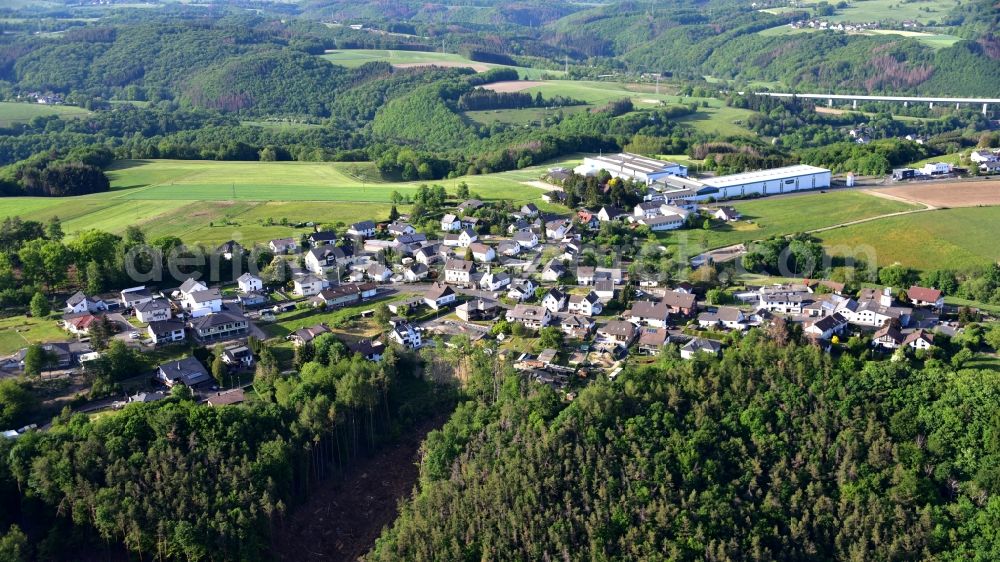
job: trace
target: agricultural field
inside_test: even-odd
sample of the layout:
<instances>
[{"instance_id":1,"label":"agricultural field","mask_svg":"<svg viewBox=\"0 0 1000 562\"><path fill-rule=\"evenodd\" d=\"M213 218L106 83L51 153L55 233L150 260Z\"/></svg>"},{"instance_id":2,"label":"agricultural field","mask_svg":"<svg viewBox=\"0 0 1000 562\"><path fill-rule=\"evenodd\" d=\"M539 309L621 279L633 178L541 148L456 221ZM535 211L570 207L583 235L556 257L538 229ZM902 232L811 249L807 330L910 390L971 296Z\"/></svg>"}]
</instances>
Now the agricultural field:
<instances>
[{"instance_id":1,"label":"agricultural field","mask_svg":"<svg viewBox=\"0 0 1000 562\"><path fill-rule=\"evenodd\" d=\"M962 207L991 206L1000 205L1000 180L961 181L933 180L897 184L897 186L873 190L873 194L904 199L917 203L939 208Z\"/></svg>"},{"instance_id":2,"label":"agricultural field","mask_svg":"<svg viewBox=\"0 0 1000 562\"><path fill-rule=\"evenodd\" d=\"M780 235L790 234L861 219L921 208L907 203L878 198L858 191L841 190L824 193L815 192L798 195L764 198L730 204L743 215L742 220L733 223L717 224L710 230L692 229L663 234L660 238L669 246L675 246L685 253L697 253L705 249L717 248Z\"/></svg>"},{"instance_id":3,"label":"agricultural field","mask_svg":"<svg viewBox=\"0 0 1000 562\"><path fill-rule=\"evenodd\" d=\"M890 29L877 29L852 32L844 32L814 28L793 28L788 25L781 25L765 29L757 33L763 36L773 36L796 35L815 33L846 33L852 35L893 35L916 40L934 49L940 49L952 46L962 38L953 35L938 33ZM843 20L855 22L859 20Z\"/></svg>"},{"instance_id":4,"label":"agricultural field","mask_svg":"<svg viewBox=\"0 0 1000 562\"><path fill-rule=\"evenodd\" d=\"M319 56L335 64L351 68L360 66L368 62L385 61L397 67L431 66L458 67L472 68L478 72L484 72L493 68L514 68L523 79L537 79L545 75L561 75L564 71L546 70L524 67L503 65L473 61L459 54L435 52L395 50L348 49L330 51Z\"/></svg>"},{"instance_id":5,"label":"agricultural field","mask_svg":"<svg viewBox=\"0 0 1000 562\"><path fill-rule=\"evenodd\" d=\"M540 125L545 119L561 113L565 115L586 111L589 107L584 105L578 106L568 106L549 109L549 108L504 109L496 110L467 111L463 114L469 119L483 125L490 125L494 123L501 123L517 125Z\"/></svg>"},{"instance_id":6,"label":"agricultural field","mask_svg":"<svg viewBox=\"0 0 1000 562\"><path fill-rule=\"evenodd\" d=\"M91 114L88 110L76 106L58 105L48 105L32 103L12 102L0 102L0 127L9 127L14 124L27 122L36 117L41 117L53 115L57 115L65 119L82 117Z\"/></svg>"},{"instance_id":7,"label":"agricultural field","mask_svg":"<svg viewBox=\"0 0 1000 562\"><path fill-rule=\"evenodd\" d=\"M978 207L940 210L888 218L832 230L816 234L826 245L851 248L866 245L874 249L878 264L882 266L900 263L919 270L946 269L963 269L1000 260L1000 246L996 242L996 226L1000 220L1000 207Z\"/></svg>"},{"instance_id":8,"label":"agricultural field","mask_svg":"<svg viewBox=\"0 0 1000 562\"><path fill-rule=\"evenodd\" d=\"M862 2L852 2L845 8L837 9L836 14L832 16L824 18L832 22L865 22L890 20L900 22L907 20L915 21L925 25L932 25L945 19L958 2L954 0L929 0L917 2L902 2L898 0L866 0Z\"/></svg>"},{"instance_id":9,"label":"agricultural field","mask_svg":"<svg viewBox=\"0 0 1000 562\"><path fill-rule=\"evenodd\" d=\"M546 168L557 165L574 165L580 158L571 159L509 172L433 182L385 182L371 163L229 162L209 161L121 161L112 166L108 173L112 180L112 192L68 198L42 198L14 197L4 199L3 215L17 215L42 221L58 215L68 235L90 227L120 233L129 225L140 225L150 238L166 235L178 236L190 243L216 244L232 239L247 242L262 241L305 232L306 227L294 227L296 223L316 222L326 224L349 223L366 218L384 220L389 214L392 191L412 196L421 183L439 183L453 193L459 181L466 181L472 193L486 200L509 200L515 203L535 202L542 208L553 209L540 200L542 190L527 183L538 179Z\"/></svg>"}]
</instances>

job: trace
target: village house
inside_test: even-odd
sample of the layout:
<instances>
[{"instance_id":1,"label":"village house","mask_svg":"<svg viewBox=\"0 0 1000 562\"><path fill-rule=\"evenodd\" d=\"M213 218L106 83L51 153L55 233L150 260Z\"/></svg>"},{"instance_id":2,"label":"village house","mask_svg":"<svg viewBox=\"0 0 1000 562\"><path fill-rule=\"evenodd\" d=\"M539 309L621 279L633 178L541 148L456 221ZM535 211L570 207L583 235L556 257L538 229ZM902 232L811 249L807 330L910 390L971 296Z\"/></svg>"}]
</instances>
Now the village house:
<instances>
[{"instance_id":1,"label":"village house","mask_svg":"<svg viewBox=\"0 0 1000 562\"><path fill-rule=\"evenodd\" d=\"M420 331L413 326L407 321L401 318L394 318L391 322L392 326L389 334L392 339L404 347L410 349L419 349L422 345L422 339Z\"/></svg>"},{"instance_id":2,"label":"village house","mask_svg":"<svg viewBox=\"0 0 1000 562\"><path fill-rule=\"evenodd\" d=\"M518 219L508 225L507 232L508 234L512 235L518 232L526 232L531 231L532 226L529 222L523 219Z\"/></svg>"},{"instance_id":3,"label":"village house","mask_svg":"<svg viewBox=\"0 0 1000 562\"><path fill-rule=\"evenodd\" d=\"M258 277L249 273L243 273L237 280L238 290L242 293L258 292L263 290L263 281Z\"/></svg>"},{"instance_id":4,"label":"village house","mask_svg":"<svg viewBox=\"0 0 1000 562\"><path fill-rule=\"evenodd\" d=\"M416 234L416 229L408 223L396 221L387 226L386 230L390 236L397 237Z\"/></svg>"},{"instance_id":5,"label":"village house","mask_svg":"<svg viewBox=\"0 0 1000 562\"><path fill-rule=\"evenodd\" d=\"M268 297L262 293L258 292L240 292L237 296L237 300L243 307L255 307L263 305L267 303Z\"/></svg>"},{"instance_id":6,"label":"village house","mask_svg":"<svg viewBox=\"0 0 1000 562\"><path fill-rule=\"evenodd\" d=\"M218 407L242 404L245 400L245 391L241 388L234 388L223 391L219 391L212 395L206 398L206 405L213 407Z\"/></svg>"},{"instance_id":7,"label":"village house","mask_svg":"<svg viewBox=\"0 0 1000 562\"><path fill-rule=\"evenodd\" d=\"M365 274L366 278L376 283L386 283L392 276L392 270L379 263L373 262L368 265L365 269Z\"/></svg>"},{"instance_id":8,"label":"village house","mask_svg":"<svg viewBox=\"0 0 1000 562\"><path fill-rule=\"evenodd\" d=\"M221 294L217 288L199 290L184 294L181 303L182 308L193 318L197 318L220 312L222 310L223 302Z\"/></svg>"},{"instance_id":9,"label":"village house","mask_svg":"<svg viewBox=\"0 0 1000 562\"><path fill-rule=\"evenodd\" d=\"M71 314L79 314L88 312L95 313L108 310L108 305L103 299L95 297L93 298L86 296L82 291L78 291L67 300L64 312Z\"/></svg>"},{"instance_id":10,"label":"village house","mask_svg":"<svg viewBox=\"0 0 1000 562\"><path fill-rule=\"evenodd\" d=\"M507 257L514 257L521 253L521 247L519 243L513 240L502 240L497 245L496 251L499 255Z\"/></svg>"},{"instance_id":11,"label":"village house","mask_svg":"<svg viewBox=\"0 0 1000 562\"><path fill-rule=\"evenodd\" d=\"M385 349L385 344L379 340L371 340L366 338L352 343L345 343L348 350L351 354L359 355L369 361L377 362L381 360Z\"/></svg>"},{"instance_id":12,"label":"village house","mask_svg":"<svg viewBox=\"0 0 1000 562\"><path fill-rule=\"evenodd\" d=\"M497 317L503 309L497 301L486 299L478 298L467 301L456 308L456 314L461 320L468 321L488 321Z\"/></svg>"},{"instance_id":13,"label":"village house","mask_svg":"<svg viewBox=\"0 0 1000 562\"><path fill-rule=\"evenodd\" d=\"M510 282L510 287L507 293L507 297L518 302L531 299L534 295L536 287L533 281L529 279L517 279Z\"/></svg>"},{"instance_id":14,"label":"village house","mask_svg":"<svg viewBox=\"0 0 1000 562\"><path fill-rule=\"evenodd\" d=\"M556 282L566 274L566 268L560 263L553 259L549 261L543 270L542 275L542 280L549 282Z\"/></svg>"},{"instance_id":15,"label":"village house","mask_svg":"<svg viewBox=\"0 0 1000 562\"><path fill-rule=\"evenodd\" d=\"M698 316L698 322L700 326L710 328L718 326L733 330L742 330L747 328L747 320L744 315L739 309L731 307L720 307L714 312L704 312Z\"/></svg>"},{"instance_id":16,"label":"village house","mask_svg":"<svg viewBox=\"0 0 1000 562\"><path fill-rule=\"evenodd\" d=\"M322 275L337 267L344 267L349 265L355 261L352 247L346 246L334 246L330 245L311 249L305 255L304 262L307 270L317 275Z\"/></svg>"},{"instance_id":17,"label":"village house","mask_svg":"<svg viewBox=\"0 0 1000 562\"><path fill-rule=\"evenodd\" d=\"M193 356L189 356L181 359L161 364L157 369L156 378L167 386L172 388L177 385L181 385L189 387L195 386L200 384L210 382L212 379L205 367Z\"/></svg>"},{"instance_id":18,"label":"village house","mask_svg":"<svg viewBox=\"0 0 1000 562\"><path fill-rule=\"evenodd\" d=\"M233 260L234 256L237 257L241 256L244 252L243 246L234 240L230 240L217 247L215 253L222 256L225 260Z\"/></svg>"},{"instance_id":19,"label":"village house","mask_svg":"<svg viewBox=\"0 0 1000 562\"><path fill-rule=\"evenodd\" d=\"M163 299L156 299L137 305L134 309L135 317L139 322L146 323L169 320L172 315L171 308L168 302Z\"/></svg>"},{"instance_id":20,"label":"village house","mask_svg":"<svg viewBox=\"0 0 1000 562\"><path fill-rule=\"evenodd\" d=\"M359 284L355 283L346 283L320 291L310 301L314 307L322 307L329 309L359 303L374 297L378 294L376 284L368 283Z\"/></svg>"},{"instance_id":21,"label":"village house","mask_svg":"<svg viewBox=\"0 0 1000 562\"><path fill-rule=\"evenodd\" d=\"M983 149L981 150L976 150L971 153L969 159L973 162L978 164L988 162L996 162L998 159L998 155L987 149Z\"/></svg>"},{"instance_id":22,"label":"village house","mask_svg":"<svg viewBox=\"0 0 1000 562\"><path fill-rule=\"evenodd\" d=\"M605 279L594 282L593 291L603 303L609 303L615 296L616 290L614 282L610 279Z\"/></svg>"},{"instance_id":23,"label":"village house","mask_svg":"<svg viewBox=\"0 0 1000 562\"><path fill-rule=\"evenodd\" d=\"M268 244L269 248L276 254L286 254L295 252L298 248L298 244L294 238L288 237L286 238L282 238L270 240Z\"/></svg>"},{"instance_id":24,"label":"village house","mask_svg":"<svg viewBox=\"0 0 1000 562\"><path fill-rule=\"evenodd\" d=\"M627 320L636 325L643 325L653 327L666 327L669 319L670 311L669 307L665 304L661 302L645 301L640 300L633 302L631 308L623 314Z\"/></svg>"},{"instance_id":25,"label":"village house","mask_svg":"<svg viewBox=\"0 0 1000 562\"><path fill-rule=\"evenodd\" d=\"M721 344L715 341L701 338L693 338L681 348L680 353L682 359L688 360L693 359L699 354L703 354L718 355L721 350Z\"/></svg>"},{"instance_id":26,"label":"village house","mask_svg":"<svg viewBox=\"0 0 1000 562\"><path fill-rule=\"evenodd\" d=\"M510 285L511 281L511 278L509 274L502 272L495 272L489 271L483 275L479 282L479 287L483 290L494 292L502 289Z\"/></svg>"},{"instance_id":27,"label":"village house","mask_svg":"<svg viewBox=\"0 0 1000 562\"><path fill-rule=\"evenodd\" d=\"M436 262L440 257L441 246L437 244L430 244L414 251L413 256L414 260L421 264L428 266Z\"/></svg>"},{"instance_id":28,"label":"village house","mask_svg":"<svg viewBox=\"0 0 1000 562\"><path fill-rule=\"evenodd\" d=\"M635 341L638 331L635 325L629 322L616 320L612 320L597 328L597 339L595 343L607 345L609 344L627 348Z\"/></svg>"},{"instance_id":29,"label":"village house","mask_svg":"<svg viewBox=\"0 0 1000 562\"><path fill-rule=\"evenodd\" d=\"M404 269L403 274L404 281L412 283L414 282L418 282L427 278L429 274L429 269L425 264L419 263L415 263Z\"/></svg>"},{"instance_id":30,"label":"village house","mask_svg":"<svg viewBox=\"0 0 1000 562\"><path fill-rule=\"evenodd\" d=\"M333 245L337 239L336 233L329 231L315 231L306 238L311 247L316 247L328 245Z\"/></svg>"},{"instance_id":31,"label":"village house","mask_svg":"<svg viewBox=\"0 0 1000 562\"><path fill-rule=\"evenodd\" d=\"M887 349L895 349L901 346L905 337L897 327L892 324L892 322L888 322L873 335L872 347L881 347Z\"/></svg>"},{"instance_id":32,"label":"village house","mask_svg":"<svg viewBox=\"0 0 1000 562\"><path fill-rule=\"evenodd\" d=\"M450 247L468 247L478 240L478 236L472 229L464 228L457 234L445 234L443 241L443 245Z\"/></svg>"},{"instance_id":33,"label":"village house","mask_svg":"<svg viewBox=\"0 0 1000 562\"><path fill-rule=\"evenodd\" d=\"M876 327L883 327L887 321L898 321L900 326L908 325L913 309L895 305L892 297L891 288L886 287L880 292L875 289L864 289L859 297L856 308L852 311L842 311L851 323L857 325Z\"/></svg>"},{"instance_id":34,"label":"village house","mask_svg":"<svg viewBox=\"0 0 1000 562\"><path fill-rule=\"evenodd\" d=\"M639 218L636 223L646 226L652 231L662 231L679 229L683 227L687 224L685 218L678 215L659 215L651 217Z\"/></svg>"},{"instance_id":35,"label":"village house","mask_svg":"<svg viewBox=\"0 0 1000 562\"><path fill-rule=\"evenodd\" d=\"M185 328L182 322L173 320L151 321L146 330L148 338L155 344L171 343L185 341Z\"/></svg>"},{"instance_id":36,"label":"village house","mask_svg":"<svg viewBox=\"0 0 1000 562\"><path fill-rule=\"evenodd\" d=\"M474 260L480 262L492 262L496 257L495 250L490 246L480 243L472 243L469 247L472 252Z\"/></svg>"},{"instance_id":37,"label":"village house","mask_svg":"<svg viewBox=\"0 0 1000 562\"><path fill-rule=\"evenodd\" d=\"M515 322L523 324L526 327L532 329L540 329L546 327L551 321L552 317L549 310L546 307L521 304L517 304L514 308L507 311L505 317L508 322Z\"/></svg>"},{"instance_id":38,"label":"village house","mask_svg":"<svg viewBox=\"0 0 1000 562\"><path fill-rule=\"evenodd\" d=\"M476 210L484 206L484 204L481 200L475 199L469 199L458 205L457 208L462 214L467 214Z\"/></svg>"},{"instance_id":39,"label":"village house","mask_svg":"<svg viewBox=\"0 0 1000 562\"><path fill-rule=\"evenodd\" d=\"M677 290L665 292L660 302L667 306L670 313L687 317L691 316L696 310L696 298L693 293L681 292Z\"/></svg>"},{"instance_id":40,"label":"village house","mask_svg":"<svg viewBox=\"0 0 1000 562\"><path fill-rule=\"evenodd\" d=\"M134 288L125 289L121 291L121 300L123 308L127 310L132 309L137 305L153 300L153 294L144 286L132 287Z\"/></svg>"},{"instance_id":41,"label":"village house","mask_svg":"<svg viewBox=\"0 0 1000 562\"><path fill-rule=\"evenodd\" d=\"M670 339L669 331L665 328L647 328L640 329L638 344L638 352L643 355L656 356L660 354L665 346L669 343Z\"/></svg>"},{"instance_id":42,"label":"village house","mask_svg":"<svg viewBox=\"0 0 1000 562\"><path fill-rule=\"evenodd\" d=\"M424 299L424 303L433 310L438 310L455 302L457 297L456 293L450 286L441 284L434 284L426 293Z\"/></svg>"},{"instance_id":43,"label":"village house","mask_svg":"<svg viewBox=\"0 0 1000 562\"><path fill-rule=\"evenodd\" d=\"M229 339L247 335L249 328L249 321L241 314L228 310L223 310L219 312L198 317L190 321L189 326L200 341L213 341Z\"/></svg>"},{"instance_id":44,"label":"village house","mask_svg":"<svg viewBox=\"0 0 1000 562\"><path fill-rule=\"evenodd\" d=\"M92 327L99 322L102 316L98 316L88 313L73 315L68 315L62 319L63 327L73 335L82 336L89 334Z\"/></svg>"},{"instance_id":45,"label":"village house","mask_svg":"<svg viewBox=\"0 0 1000 562\"><path fill-rule=\"evenodd\" d=\"M934 346L934 334L923 330L917 330L907 335L902 344L913 349L922 350L929 349Z\"/></svg>"},{"instance_id":46,"label":"village house","mask_svg":"<svg viewBox=\"0 0 1000 562\"><path fill-rule=\"evenodd\" d=\"M556 219L545 223L545 233L548 240L561 240L569 233L572 228L572 223L565 219Z\"/></svg>"},{"instance_id":47,"label":"village house","mask_svg":"<svg viewBox=\"0 0 1000 562\"><path fill-rule=\"evenodd\" d=\"M907 292L907 297L912 305L919 307L929 307L939 311L943 309L944 303L944 298L941 291L936 289L917 286L911 286Z\"/></svg>"},{"instance_id":48,"label":"village house","mask_svg":"<svg viewBox=\"0 0 1000 562\"><path fill-rule=\"evenodd\" d=\"M331 332L325 324L318 324L313 326L299 329L288 336L288 339L293 342L293 345L297 347L311 342L320 335Z\"/></svg>"},{"instance_id":49,"label":"village house","mask_svg":"<svg viewBox=\"0 0 1000 562\"><path fill-rule=\"evenodd\" d=\"M577 213L577 219L582 226L594 231L600 227L600 221L595 214L585 210L579 210Z\"/></svg>"},{"instance_id":50,"label":"village house","mask_svg":"<svg viewBox=\"0 0 1000 562\"><path fill-rule=\"evenodd\" d=\"M375 236L376 232L376 225L372 220L367 220L351 224L345 233L350 236L364 238L371 238Z\"/></svg>"},{"instance_id":51,"label":"village house","mask_svg":"<svg viewBox=\"0 0 1000 562\"><path fill-rule=\"evenodd\" d=\"M639 219L645 218L647 219L656 217L661 214L660 209L663 203L662 198L661 200L645 201L636 204L633 211L633 216Z\"/></svg>"},{"instance_id":52,"label":"village house","mask_svg":"<svg viewBox=\"0 0 1000 562\"><path fill-rule=\"evenodd\" d=\"M842 333L848 324L847 318L836 312L831 315L823 317L813 322L807 324L803 332L810 337L823 340L829 340L835 335Z\"/></svg>"},{"instance_id":53,"label":"village house","mask_svg":"<svg viewBox=\"0 0 1000 562\"><path fill-rule=\"evenodd\" d=\"M586 338L594 328L595 324L592 318L579 314L570 314L562 314L558 319L560 330L570 337L580 339Z\"/></svg>"},{"instance_id":54,"label":"village house","mask_svg":"<svg viewBox=\"0 0 1000 562\"><path fill-rule=\"evenodd\" d=\"M328 286L328 282L324 279L313 275L306 275L293 279L293 293L300 297L309 297L319 294L322 290Z\"/></svg>"},{"instance_id":55,"label":"village house","mask_svg":"<svg viewBox=\"0 0 1000 562\"><path fill-rule=\"evenodd\" d=\"M513 239L521 248L532 249L539 245L539 240L536 234L532 231L528 230L529 231L520 231L513 234Z\"/></svg>"},{"instance_id":56,"label":"village house","mask_svg":"<svg viewBox=\"0 0 1000 562\"><path fill-rule=\"evenodd\" d=\"M627 215L627 213L621 209L613 206L603 206L596 215L597 219L601 222L608 222L614 220L619 220Z\"/></svg>"},{"instance_id":57,"label":"village house","mask_svg":"<svg viewBox=\"0 0 1000 562\"><path fill-rule=\"evenodd\" d=\"M576 275L578 284L583 286L596 284L598 282L604 280L610 280L613 284L618 285L624 283L624 271L620 268L593 267L591 266L579 266Z\"/></svg>"},{"instance_id":58,"label":"village house","mask_svg":"<svg viewBox=\"0 0 1000 562\"><path fill-rule=\"evenodd\" d=\"M603 305L599 297L593 290L584 295L575 294L570 296L568 302L568 312L586 316L600 315L603 310Z\"/></svg>"},{"instance_id":59,"label":"village house","mask_svg":"<svg viewBox=\"0 0 1000 562\"><path fill-rule=\"evenodd\" d=\"M475 262L458 259L449 259L446 263L444 268L445 278L445 282L455 284L467 285L471 283L471 277L475 270Z\"/></svg>"},{"instance_id":60,"label":"village house","mask_svg":"<svg viewBox=\"0 0 1000 562\"><path fill-rule=\"evenodd\" d=\"M462 227L475 231L479 229L481 222L478 217L468 216L461 216L461 223Z\"/></svg>"},{"instance_id":61,"label":"village house","mask_svg":"<svg viewBox=\"0 0 1000 562\"><path fill-rule=\"evenodd\" d=\"M566 294L557 288L552 288L541 298L541 304L552 313L560 312L566 306L567 298Z\"/></svg>"},{"instance_id":62,"label":"village house","mask_svg":"<svg viewBox=\"0 0 1000 562\"><path fill-rule=\"evenodd\" d=\"M441 230L447 232L455 232L461 230L462 228L461 220L454 214L445 214L441 220L440 224L441 226Z\"/></svg>"},{"instance_id":63,"label":"village house","mask_svg":"<svg viewBox=\"0 0 1000 562\"><path fill-rule=\"evenodd\" d=\"M539 210L537 206L533 203L527 203L520 208L520 215L527 217L535 217L539 214Z\"/></svg>"},{"instance_id":64,"label":"village house","mask_svg":"<svg viewBox=\"0 0 1000 562\"><path fill-rule=\"evenodd\" d=\"M254 359L252 351L247 346L239 344L226 346L223 350L222 357L223 362L232 367L248 369L252 367L254 363Z\"/></svg>"},{"instance_id":65,"label":"village house","mask_svg":"<svg viewBox=\"0 0 1000 562\"><path fill-rule=\"evenodd\" d=\"M712 217L718 220L729 222L738 221L741 217L740 213L730 206L722 206L712 211Z\"/></svg>"}]
</instances>

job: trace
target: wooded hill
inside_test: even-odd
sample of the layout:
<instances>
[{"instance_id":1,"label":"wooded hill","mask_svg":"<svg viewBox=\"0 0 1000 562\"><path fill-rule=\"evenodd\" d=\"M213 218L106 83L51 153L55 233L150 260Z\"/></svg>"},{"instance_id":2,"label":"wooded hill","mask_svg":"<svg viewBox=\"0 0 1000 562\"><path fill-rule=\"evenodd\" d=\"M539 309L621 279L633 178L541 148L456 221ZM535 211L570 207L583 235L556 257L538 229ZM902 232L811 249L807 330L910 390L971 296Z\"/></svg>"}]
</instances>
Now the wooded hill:
<instances>
[{"instance_id":1,"label":"wooded hill","mask_svg":"<svg viewBox=\"0 0 1000 562\"><path fill-rule=\"evenodd\" d=\"M924 366L866 360L863 342L835 360L815 347L796 344L783 327L769 332L751 331L717 359L679 360L676 349L655 364L623 373L616 382L589 385L566 407L548 387L506 377L496 394L490 380L481 381L479 400L463 404L445 427L427 438L419 489L367 560L888 560L989 560L1000 556L996 515L1000 509L1000 442L996 431L1000 406L1000 375L990 371L961 370L960 352L952 362L929 359Z\"/></svg>"}]
</instances>

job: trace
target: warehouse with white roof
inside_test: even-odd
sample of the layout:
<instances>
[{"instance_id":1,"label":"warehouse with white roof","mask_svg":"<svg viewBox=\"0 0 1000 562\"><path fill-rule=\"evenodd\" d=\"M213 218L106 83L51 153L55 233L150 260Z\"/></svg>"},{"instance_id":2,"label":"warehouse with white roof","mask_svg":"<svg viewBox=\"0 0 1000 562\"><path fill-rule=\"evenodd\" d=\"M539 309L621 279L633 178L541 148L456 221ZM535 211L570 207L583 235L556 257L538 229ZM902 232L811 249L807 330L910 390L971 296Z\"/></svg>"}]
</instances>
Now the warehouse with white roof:
<instances>
[{"instance_id":1,"label":"warehouse with white roof","mask_svg":"<svg viewBox=\"0 0 1000 562\"><path fill-rule=\"evenodd\" d=\"M605 170L613 177L642 182L648 185L658 180L671 176L687 176L687 167L676 163L663 161L629 153L614 154L586 157L581 165L573 169L577 175L590 176L597 174L600 170Z\"/></svg>"},{"instance_id":2,"label":"warehouse with white roof","mask_svg":"<svg viewBox=\"0 0 1000 562\"><path fill-rule=\"evenodd\" d=\"M696 180L691 178L664 178L653 187L667 196L675 192L683 192L685 197L690 199L703 200L711 197L717 199L733 199L753 196L774 195L814 189L828 188L831 184L831 171L827 169L808 165L796 165L785 167L756 171Z\"/></svg>"}]
</instances>

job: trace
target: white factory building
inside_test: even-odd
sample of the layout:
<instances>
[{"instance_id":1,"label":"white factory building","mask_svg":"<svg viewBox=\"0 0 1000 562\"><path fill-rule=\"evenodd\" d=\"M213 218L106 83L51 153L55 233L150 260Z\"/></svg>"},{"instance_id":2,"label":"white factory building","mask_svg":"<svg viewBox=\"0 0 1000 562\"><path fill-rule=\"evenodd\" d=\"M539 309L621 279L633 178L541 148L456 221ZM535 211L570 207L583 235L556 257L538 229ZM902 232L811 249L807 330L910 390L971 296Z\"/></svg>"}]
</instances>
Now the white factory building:
<instances>
[{"instance_id":1,"label":"white factory building","mask_svg":"<svg viewBox=\"0 0 1000 562\"><path fill-rule=\"evenodd\" d=\"M619 153L619 154L585 157L582 164L573 169L577 175L589 176L596 175L600 170L605 170L613 177L643 182L648 185L665 178L673 176L687 176L687 167L676 163L663 161L629 153Z\"/></svg>"},{"instance_id":2,"label":"white factory building","mask_svg":"<svg viewBox=\"0 0 1000 562\"><path fill-rule=\"evenodd\" d=\"M652 187L662 193L667 199L682 198L695 200L744 198L755 195L774 195L814 189L828 188L831 184L831 170L808 165L796 165L785 167L709 178L697 179L665 176Z\"/></svg>"}]
</instances>

